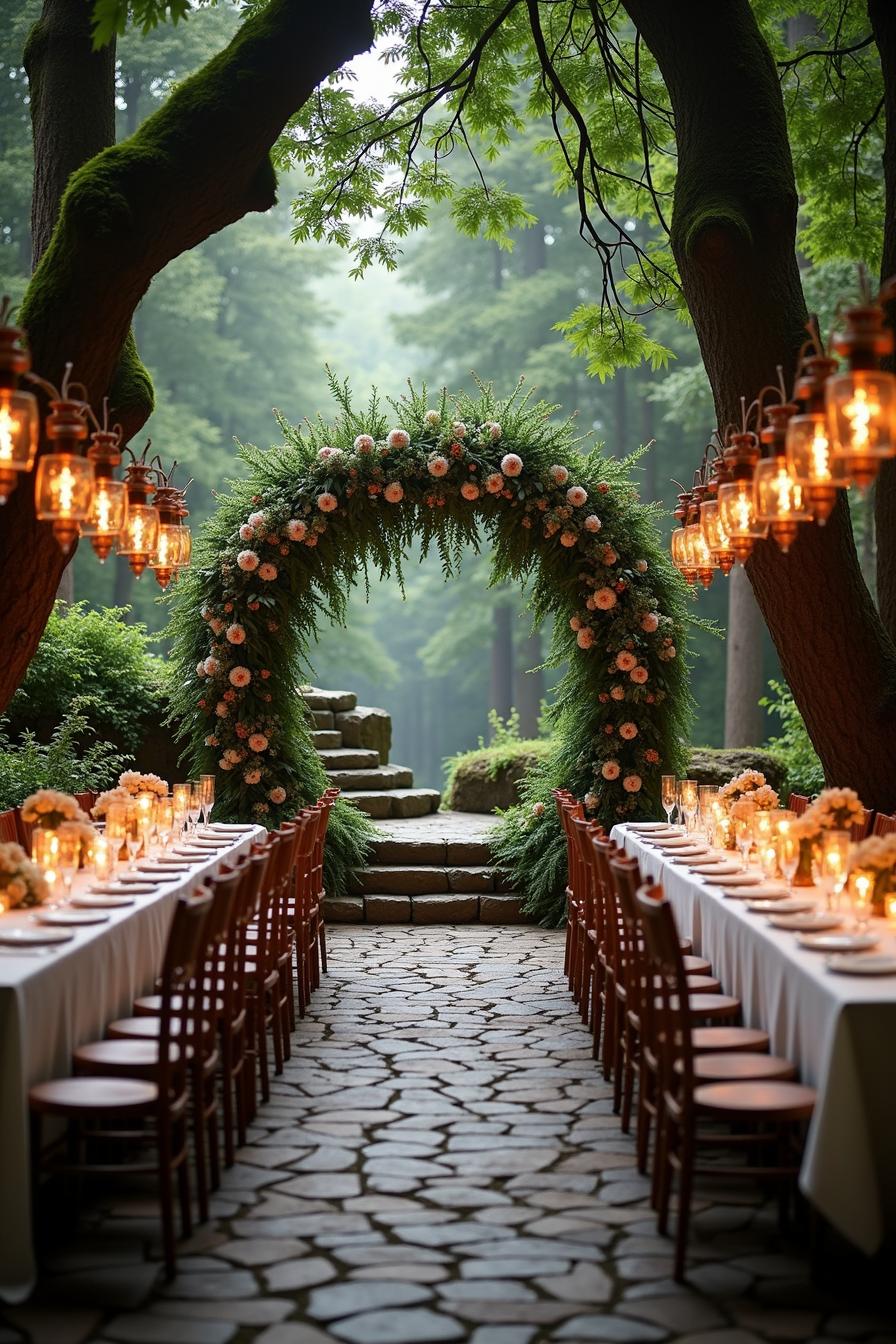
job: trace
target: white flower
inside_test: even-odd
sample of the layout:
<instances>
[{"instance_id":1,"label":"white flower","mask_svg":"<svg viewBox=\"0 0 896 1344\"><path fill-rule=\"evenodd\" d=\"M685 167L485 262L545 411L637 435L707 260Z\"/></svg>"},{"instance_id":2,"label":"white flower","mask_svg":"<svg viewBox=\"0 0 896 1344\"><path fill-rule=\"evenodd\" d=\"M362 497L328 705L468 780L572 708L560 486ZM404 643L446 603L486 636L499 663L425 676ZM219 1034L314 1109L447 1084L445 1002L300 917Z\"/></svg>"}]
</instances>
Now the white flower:
<instances>
[{"instance_id":1,"label":"white flower","mask_svg":"<svg viewBox=\"0 0 896 1344\"><path fill-rule=\"evenodd\" d=\"M244 771L243 777L244 781L247 785L255 785L259 783L261 779L261 772L258 768L254 768Z\"/></svg>"},{"instance_id":2,"label":"white flower","mask_svg":"<svg viewBox=\"0 0 896 1344\"><path fill-rule=\"evenodd\" d=\"M216 715L220 718L226 718L229 714L229 706L225 701L220 701L216 704L215 711Z\"/></svg>"},{"instance_id":3,"label":"white flower","mask_svg":"<svg viewBox=\"0 0 896 1344\"><path fill-rule=\"evenodd\" d=\"M583 525L586 531L595 533L602 529L602 523L600 519L597 515L591 514L585 518Z\"/></svg>"},{"instance_id":4,"label":"white flower","mask_svg":"<svg viewBox=\"0 0 896 1344\"><path fill-rule=\"evenodd\" d=\"M240 645L244 643L246 639L246 633L244 627L238 623L234 623L227 628L226 635L228 642L235 645Z\"/></svg>"},{"instance_id":5,"label":"white flower","mask_svg":"<svg viewBox=\"0 0 896 1344\"><path fill-rule=\"evenodd\" d=\"M596 608L606 611L611 610L617 603L617 596L611 588L607 587L603 587L594 592L594 604Z\"/></svg>"},{"instance_id":6,"label":"white flower","mask_svg":"<svg viewBox=\"0 0 896 1344\"><path fill-rule=\"evenodd\" d=\"M588 496L583 487L579 486L572 486L567 491L567 500L570 505L574 507L581 507L587 502Z\"/></svg>"},{"instance_id":7,"label":"white flower","mask_svg":"<svg viewBox=\"0 0 896 1344\"><path fill-rule=\"evenodd\" d=\"M266 562L261 564L258 570L258 574L259 578L265 581L272 581L276 579L278 575L277 567L272 563Z\"/></svg>"},{"instance_id":8,"label":"white flower","mask_svg":"<svg viewBox=\"0 0 896 1344\"><path fill-rule=\"evenodd\" d=\"M496 494L500 493L504 486L504 478L499 472L492 472L486 477L484 482L486 489L489 493Z\"/></svg>"},{"instance_id":9,"label":"white flower","mask_svg":"<svg viewBox=\"0 0 896 1344\"><path fill-rule=\"evenodd\" d=\"M375 446L375 442L372 436L368 434L359 434L354 441L354 449L361 454L368 454L372 452Z\"/></svg>"},{"instance_id":10,"label":"white flower","mask_svg":"<svg viewBox=\"0 0 896 1344\"><path fill-rule=\"evenodd\" d=\"M623 686L619 684L615 684L611 687L610 694L611 698L615 701L623 701L625 697L625 690Z\"/></svg>"},{"instance_id":11,"label":"white flower","mask_svg":"<svg viewBox=\"0 0 896 1344\"><path fill-rule=\"evenodd\" d=\"M206 675L210 677L216 676L219 672L220 666L218 659L213 656L210 656L205 659L203 666Z\"/></svg>"},{"instance_id":12,"label":"white flower","mask_svg":"<svg viewBox=\"0 0 896 1344\"><path fill-rule=\"evenodd\" d=\"M621 737L626 741L630 741L638 736L638 729L636 724L631 721L626 721L621 724L618 730Z\"/></svg>"},{"instance_id":13,"label":"white flower","mask_svg":"<svg viewBox=\"0 0 896 1344\"><path fill-rule=\"evenodd\" d=\"M431 409L424 414L424 420L427 426L434 428L438 426L441 422L441 415L437 410Z\"/></svg>"},{"instance_id":14,"label":"white flower","mask_svg":"<svg viewBox=\"0 0 896 1344\"><path fill-rule=\"evenodd\" d=\"M256 552L250 549L246 549L239 552L237 556L237 563L240 569L247 572L251 572L257 569L259 564L259 558Z\"/></svg>"},{"instance_id":15,"label":"white flower","mask_svg":"<svg viewBox=\"0 0 896 1344\"><path fill-rule=\"evenodd\" d=\"M651 611L645 613L641 618L640 623L641 629L647 633L651 633L657 630L659 623L659 618L657 613Z\"/></svg>"},{"instance_id":16,"label":"white flower","mask_svg":"<svg viewBox=\"0 0 896 1344\"><path fill-rule=\"evenodd\" d=\"M463 498L469 501L473 501L479 499L479 488L474 481L466 481L461 485L460 492Z\"/></svg>"},{"instance_id":17,"label":"white flower","mask_svg":"<svg viewBox=\"0 0 896 1344\"><path fill-rule=\"evenodd\" d=\"M562 546L570 548L576 545L578 538L578 533L570 529L566 529L561 533L560 540Z\"/></svg>"},{"instance_id":18,"label":"white flower","mask_svg":"<svg viewBox=\"0 0 896 1344\"><path fill-rule=\"evenodd\" d=\"M248 525L255 529L263 528L265 525L265 516L263 512L253 512L248 519Z\"/></svg>"},{"instance_id":19,"label":"white flower","mask_svg":"<svg viewBox=\"0 0 896 1344\"><path fill-rule=\"evenodd\" d=\"M569 477L569 473L566 467L555 463L549 470L549 474L554 483L561 486L566 484Z\"/></svg>"},{"instance_id":20,"label":"white flower","mask_svg":"<svg viewBox=\"0 0 896 1344\"><path fill-rule=\"evenodd\" d=\"M319 510L326 513L334 511L338 506L338 500L331 492L324 492L317 497L317 506Z\"/></svg>"},{"instance_id":21,"label":"white flower","mask_svg":"<svg viewBox=\"0 0 896 1344\"><path fill-rule=\"evenodd\" d=\"M273 802L276 806L282 804L286 798L286 791L282 786L277 786L270 790L268 796L271 802Z\"/></svg>"},{"instance_id":22,"label":"white flower","mask_svg":"<svg viewBox=\"0 0 896 1344\"><path fill-rule=\"evenodd\" d=\"M204 660L200 660L196 666L196 670L197 676L202 677L206 676L205 665Z\"/></svg>"},{"instance_id":23,"label":"white flower","mask_svg":"<svg viewBox=\"0 0 896 1344\"><path fill-rule=\"evenodd\" d=\"M500 466L504 475L510 477L517 477L522 473L523 467L523 461L517 454L511 453L507 453L502 457Z\"/></svg>"},{"instance_id":24,"label":"white flower","mask_svg":"<svg viewBox=\"0 0 896 1344\"><path fill-rule=\"evenodd\" d=\"M453 421L451 428L451 434L454 439L464 439L467 434L467 428L464 422L458 421Z\"/></svg>"},{"instance_id":25,"label":"white flower","mask_svg":"<svg viewBox=\"0 0 896 1344\"><path fill-rule=\"evenodd\" d=\"M404 496L404 490L402 485L398 482L391 482L384 488L383 495L387 502L395 504L400 503Z\"/></svg>"},{"instance_id":26,"label":"white flower","mask_svg":"<svg viewBox=\"0 0 896 1344\"><path fill-rule=\"evenodd\" d=\"M390 449L402 449L407 448L410 444L410 438L408 434L404 429L398 428L394 428L387 434L387 444Z\"/></svg>"},{"instance_id":27,"label":"white flower","mask_svg":"<svg viewBox=\"0 0 896 1344\"><path fill-rule=\"evenodd\" d=\"M248 686L252 679L252 673L246 666L238 665L231 669L229 676L229 681L234 687L241 688Z\"/></svg>"},{"instance_id":28,"label":"white flower","mask_svg":"<svg viewBox=\"0 0 896 1344\"><path fill-rule=\"evenodd\" d=\"M255 529L248 522L241 525L239 529L239 533L240 539L246 542L253 540L255 533Z\"/></svg>"},{"instance_id":29,"label":"white flower","mask_svg":"<svg viewBox=\"0 0 896 1344\"><path fill-rule=\"evenodd\" d=\"M427 468L430 475L437 478L444 477L447 473L450 465L447 459L440 455L434 455L429 458Z\"/></svg>"},{"instance_id":30,"label":"white flower","mask_svg":"<svg viewBox=\"0 0 896 1344\"><path fill-rule=\"evenodd\" d=\"M601 772L604 779L608 781L612 781L617 780L621 772L619 764L613 760L607 760L602 767Z\"/></svg>"},{"instance_id":31,"label":"white flower","mask_svg":"<svg viewBox=\"0 0 896 1344\"><path fill-rule=\"evenodd\" d=\"M577 632L576 640L578 647L582 649L587 649L592 647L594 642L594 635L592 630L588 627L583 627Z\"/></svg>"},{"instance_id":32,"label":"white flower","mask_svg":"<svg viewBox=\"0 0 896 1344\"><path fill-rule=\"evenodd\" d=\"M636 774L626 775L623 781L623 787L626 792L631 793L637 793L642 788L642 781L640 776Z\"/></svg>"},{"instance_id":33,"label":"white flower","mask_svg":"<svg viewBox=\"0 0 896 1344\"><path fill-rule=\"evenodd\" d=\"M318 453L318 458L322 461L326 461L337 458L341 456L341 449L329 446L323 446Z\"/></svg>"},{"instance_id":34,"label":"white flower","mask_svg":"<svg viewBox=\"0 0 896 1344\"><path fill-rule=\"evenodd\" d=\"M642 685L646 683L649 678L649 674L647 668L642 665L637 665L630 672L630 680L636 684Z\"/></svg>"},{"instance_id":35,"label":"white flower","mask_svg":"<svg viewBox=\"0 0 896 1344\"><path fill-rule=\"evenodd\" d=\"M298 542L302 541L305 537L307 529L306 525L302 520L292 519L287 524L286 532L291 541Z\"/></svg>"},{"instance_id":36,"label":"white flower","mask_svg":"<svg viewBox=\"0 0 896 1344\"><path fill-rule=\"evenodd\" d=\"M544 803L539 801L533 804L532 811L533 815L537 817L543 816L545 811L545 807Z\"/></svg>"},{"instance_id":37,"label":"white flower","mask_svg":"<svg viewBox=\"0 0 896 1344\"><path fill-rule=\"evenodd\" d=\"M496 422L489 422L487 426L490 438L494 443L501 439L503 433L501 425Z\"/></svg>"},{"instance_id":38,"label":"white flower","mask_svg":"<svg viewBox=\"0 0 896 1344\"><path fill-rule=\"evenodd\" d=\"M597 795L592 792L588 792L585 796L583 801L586 808L590 811L594 810L597 806L599 801Z\"/></svg>"},{"instance_id":39,"label":"white flower","mask_svg":"<svg viewBox=\"0 0 896 1344\"><path fill-rule=\"evenodd\" d=\"M248 739L248 746L251 751L257 754L264 752L269 747L269 740L263 733L254 733Z\"/></svg>"},{"instance_id":40,"label":"white flower","mask_svg":"<svg viewBox=\"0 0 896 1344\"><path fill-rule=\"evenodd\" d=\"M640 573L646 573L648 570L648 562L643 559L638 559L635 563L635 569Z\"/></svg>"},{"instance_id":41,"label":"white flower","mask_svg":"<svg viewBox=\"0 0 896 1344\"><path fill-rule=\"evenodd\" d=\"M629 672L637 665L637 659L629 650L621 650L616 657L616 666L620 671Z\"/></svg>"}]
</instances>

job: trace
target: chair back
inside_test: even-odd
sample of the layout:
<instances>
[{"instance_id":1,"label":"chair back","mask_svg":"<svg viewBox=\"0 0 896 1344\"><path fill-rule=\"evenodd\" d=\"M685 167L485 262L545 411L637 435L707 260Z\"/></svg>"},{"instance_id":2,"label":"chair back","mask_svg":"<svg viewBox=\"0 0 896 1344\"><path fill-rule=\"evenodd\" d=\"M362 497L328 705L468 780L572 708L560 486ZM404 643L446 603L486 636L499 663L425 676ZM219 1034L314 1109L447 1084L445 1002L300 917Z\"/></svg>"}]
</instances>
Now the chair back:
<instances>
[{"instance_id":1,"label":"chair back","mask_svg":"<svg viewBox=\"0 0 896 1344\"><path fill-rule=\"evenodd\" d=\"M620 961L628 1011L641 1017L643 1013L643 1002L648 969L643 949L642 934L636 900L636 893L641 884L641 876L637 859L620 856L609 859L609 870L618 916Z\"/></svg>"},{"instance_id":2,"label":"chair back","mask_svg":"<svg viewBox=\"0 0 896 1344\"><path fill-rule=\"evenodd\" d=\"M809 796L793 792L789 794L788 803L788 808L798 816L803 815L807 810L809 803Z\"/></svg>"},{"instance_id":3,"label":"chair back","mask_svg":"<svg viewBox=\"0 0 896 1344\"><path fill-rule=\"evenodd\" d=\"M313 809L307 809L296 818L299 833L296 849L294 878L290 900L292 911L292 926L296 928L308 920L313 903L312 891L314 876L314 854L320 821L317 812Z\"/></svg>"},{"instance_id":4,"label":"chair back","mask_svg":"<svg viewBox=\"0 0 896 1344\"><path fill-rule=\"evenodd\" d=\"M873 828L873 834L876 836L885 836L896 832L896 816L883 813L878 813L875 818ZM0 816L0 822L2 822L2 816Z\"/></svg>"},{"instance_id":5,"label":"chair back","mask_svg":"<svg viewBox=\"0 0 896 1344\"><path fill-rule=\"evenodd\" d=\"M206 881L206 887L210 890L212 902L206 925L205 944L204 1001L206 1005L205 1017L209 1028L206 1047L213 1048L219 1000L222 1004L222 1016L232 1018L235 988L234 977L234 954L238 937L236 921L237 901L242 887L247 880L241 869L222 866L218 873Z\"/></svg>"},{"instance_id":6,"label":"chair back","mask_svg":"<svg viewBox=\"0 0 896 1344\"><path fill-rule=\"evenodd\" d=\"M204 953L205 931L212 904L212 895L200 888L196 895L180 897L176 903L167 941L159 983L161 996L159 1030L159 1091L161 1096L175 1098L186 1094L188 1053L192 1042L198 1042L197 1030L200 1024L199 1007L202 1001L201 980L198 972Z\"/></svg>"},{"instance_id":7,"label":"chair back","mask_svg":"<svg viewBox=\"0 0 896 1344\"><path fill-rule=\"evenodd\" d=\"M854 843L859 843L863 840L870 834L874 818L874 813L873 809L864 809L864 820L854 825L850 828L851 838Z\"/></svg>"},{"instance_id":8,"label":"chair back","mask_svg":"<svg viewBox=\"0 0 896 1344\"><path fill-rule=\"evenodd\" d=\"M694 1071L687 977L677 928L671 903L658 885L640 887L636 897L650 974L647 997L651 999L655 1016L649 1025L658 1049L661 1085L669 1100L677 1104L681 1090L687 1098L693 1090Z\"/></svg>"},{"instance_id":9,"label":"chair back","mask_svg":"<svg viewBox=\"0 0 896 1344\"><path fill-rule=\"evenodd\" d=\"M16 823L15 811L11 809L6 811L0 812L0 841L5 843L10 842L19 843L19 835Z\"/></svg>"},{"instance_id":10,"label":"chair back","mask_svg":"<svg viewBox=\"0 0 896 1344\"><path fill-rule=\"evenodd\" d=\"M20 807L15 807L13 810L15 821L17 842L23 847L28 855L31 855L32 834L33 828L32 824L24 821Z\"/></svg>"},{"instance_id":11,"label":"chair back","mask_svg":"<svg viewBox=\"0 0 896 1344\"><path fill-rule=\"evenodd\" d=\"M600 919L602 924L604 960L608 974L620 986L624 985L622 967L622 944L620 934L620 919L610 867L610 860L622 854L611 840L602 838L592 839L596 879L595 898L601 909Z\"/></svg>"},{"instance_id":12,"label":"chair back","mask_svg":"<svg viewBox=\"0 0 896 1344\"><path fill-rule=\"evenodd\" d=\"M85 812L89 814L96 801L97 795L95 792L87 791L74 794L75 799L81 809Z\"/></svg>"},{"instance_id":13,"label":"chair back","mask_svg":"<svg viewBox=\"0 0 896 1344\"><path fill-rule=\"evenodd\" d=\"M330 813L336 798L327 790L312 810L317 810L317 828L313 849L311 895L313 905L321 905L325 894L325 845Z\"/></svg>"}]
</instances>

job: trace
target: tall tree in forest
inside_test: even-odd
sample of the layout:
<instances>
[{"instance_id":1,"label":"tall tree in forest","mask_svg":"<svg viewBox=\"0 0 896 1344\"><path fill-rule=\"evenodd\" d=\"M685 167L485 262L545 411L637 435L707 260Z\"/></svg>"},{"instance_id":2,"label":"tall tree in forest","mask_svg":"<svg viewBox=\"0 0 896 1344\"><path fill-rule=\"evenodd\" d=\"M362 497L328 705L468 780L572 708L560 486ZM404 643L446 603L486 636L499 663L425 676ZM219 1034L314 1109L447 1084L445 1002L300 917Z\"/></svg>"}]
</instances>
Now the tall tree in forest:
<instances>
[{"instance_id":1,"label":"tall tree in forest","mask_svg":"<svg viewBox=\"0 0 896 1344\"><path fill-rule=\"evenodd\" d=\"M392 62L401 57L400 93L390 105L355 107L344 89L329 88L293 122L279 155L314 166L318 180L297 203L298 234L347 241L346 216L380 208L382 227L355 242L359 269L378 259L394 266L398 237L424 222L431 202L448 200L459 228L500 241L525 218L525 203L497 177L508 128L519 128L525 116L549 114L555 127L551 151L557 178L577 191L583 236L596 252L595 297L572 313L568 328L596 371L663 358L643 318L657 305L686 309L696 330L720 425L736 419L741 395L754 396L781 364L791 378L807 317L797 258L798 203L802 202L800 248L813 260L850 255L895 266L896 166L894 7L885 0L839 0L804 0L815 31L793 51L785 43L786 4L693 0L686 20L664 0L624 0L622 5L508 0L504 3L444 4L383 14ZM896 806L891 760L896 744L896 651L887 625L896 611L896 558L882 535L895 524L878 508L879 613L863 581L846 502L841 500L826 528L807 528L788 557L766 542L758 546L746 570L828 778L854 784L870 805ZM478 184L452 183L448 154L468 142L467 126L488 140ZM651 222L646 246L625 228L628 217ZM515 100L525 78L531 91L522 115ZM880 153L884 152L886 197L880 185ZM889 220L882 252L878 222Z\"/></svg>"},{"instance_id":2,"label":"tall tree in forest","mask_svg":"<svg viewBox=\"0 0 896 1344\"><path fill-rule=\"evenodd\" d=\"M136 433L152 411L152 386L130 333L133 312L152 280L170 261L249 212L269 210L276 200L276 175L269 153L286 123L327 76L371 43L370 0L338 0L326 6L310 6L299 0L273 0L253 8L231 41L196 74L175 88L161 108L123 142L114 145L115 35L128 18L126 0L98 0L96 31L91 0L44 0L41 16L26 40L24 59L29 81L35 169L32 235L38 264L19 313L28 331L35 368L57 384L69 359L97 405L108 395L128 438ZM0 522L0 594L6 618L7 654L0 676L0 706L4 705L20 680L42 632L65 562L46 526L36 523L31 492L19 489L5 507ZM150 0L139 8L148 26L169 13L170 5ZM185 13L187 3L176 3L174 13Z\"/></svg>"}]
</instances>

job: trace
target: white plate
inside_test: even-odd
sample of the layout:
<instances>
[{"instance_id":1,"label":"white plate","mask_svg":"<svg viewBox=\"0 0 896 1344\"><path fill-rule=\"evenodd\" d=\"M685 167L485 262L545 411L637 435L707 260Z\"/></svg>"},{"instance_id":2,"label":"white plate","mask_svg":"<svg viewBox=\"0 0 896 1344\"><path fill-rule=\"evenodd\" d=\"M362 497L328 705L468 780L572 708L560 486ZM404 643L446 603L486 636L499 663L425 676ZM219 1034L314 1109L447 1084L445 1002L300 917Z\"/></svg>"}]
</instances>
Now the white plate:
<instances>
[{"instance_id":1,"label":"white plate","mask_svg":"<svg viewBox=\"0 0 896 1344\"><path fill-rule=\"evenodd\" d=\"M131 895L123 894L118 895L98 894L90 892L71 896L71 903L74 907L89 909L99 909L114 908L133 905L136 899Z\"/></svg>"},{"instance_id":2,"label":"white plate","mask_svg":"<svg viewBox=\"0 0 896 1344\"><path fill-rule=\"evenodd\" d=\"M157 884L148 880L147 876L143 874L132 874L124 873L111 884L118 891L131 891L137 894L147 894L158 890Z\"/></svg>"},{"instance_id":3,"label":"white plate","mask_svg":"<svg viewBox=\"0 0 896 1344\"><path fill-rule=\"evenodd\" d=\"M56 909L47 907L35 912L34 917L41 924L62 926L98 924L109 920L109 914L101 911L85 909L72 909L64 908Z\"/></svg>"},{"instance_id":4,"label":"white plate","mask_svg":"<svg viewBox=\"0 0 896 1344\"><path fill-rule=\"evenodd\" d=\"M741 886L755 887L761 884L762 878L760 874L740 870L732 874L722 876L717 883L711 877L707 879L711 884L725 888L733 888Z\"/></svg>"},{"instance_id":5,"label":"white plate","mask_svg":"<svg viewBox=\"0 0 896 1344\"><path fill-rule=\"evenodd\" d=\"M627 829L635 832L665 832L669 834L680 834L680 829L665 822L647 822L645 823L632 823L628 825Z\"/></svg>"},{"instance_id":6,"label":"white plate","mask_svg":"<svg viewBox=\"0 0 896 1344\"><path fill-rule=\"evenodd\" d=\"M805 912L815 908L815 901L807 897L786 897L782 899L766 898L753 900L754 892L750 891L749 895L751 899L747 909L756 913L774 914L789 914Z\"/></svg>"},{"instance_id":7,"label":"white plate","mask_svg":"<svg viewBox=\"0 0 896 1344\"><path fill-rule=\"evenodd\" d=\"M216 831L227 834L247 833L255 829L253 825L237 824L212 823L208 830L212 831ZM655 826L665 825L665 823L645 823L640 826L653 825ZM632 827L632 829L638 829L638 827Z\"/></svg>"},{"instance_id":8,"label":"white plate","mask_svg":"<svg viewBox=\"0 0 896 1344\"><path fill-rule=\"evenodd\" d=\"M706 850L698 846L667 851L669 862L682 864L689 867L693 865L695 861L705 862Z\"/></svg>"},{"instance_id":9,"label":"white plate","mask_svg":"<svg viewBox=\"0 0 896 1344\"><path fill-rule=\"evenodd\" d=\"M166 865L155 867L148 865L141 865L140 868L141 873L147 876L153 875L163 881L177 880L180 875L189 873L190 870L189 865L183 864L178 865Z\"/></svg>"},{"instance_id":10,"label":"white plate","mask_svg":"<svg viewBox=\"0 0 896 1344\"><path fill-rule=\"evenodd\" d=\"M787 894L787 888L779 884L761 882L757 885L737 886L727 890L724 880L720 885L726 898L749 901L757 899L766 899L774 901L786 898Z\"/></svg>"},{"instance_id":11,"label":"white plate","mask_svg":"<svg viewBox=\"0 0 896 1344\"><path fill-rule=\"evenodd\" d=\"M772 915L769 920L771 926L780 929L799 932L820 932L838 928L843 922L843 917L836 914L820 911L813 912L776 915Z\"/></svg>"},{"instance_id":12,"label":"white plate","mask_svg":"<svg viewBox=\"0 0 896 1344\"><path fill-rule=\"evenodd\" d=\"M60 928L41 927L29 926L25 927L21 926L6 928L0 927L0 944L29 946L60 943L71 941L74 937L73 932Z\"/></svg>"},{"instance_id":13,"label":"white plate","mask_svg":"<svg viewBox=\"0 0 896 1344\"><path fill-rule=\"evenodd\" d=\"M692 866L692 871L701 876L727 876L736 874L742 871L737 864L726 860L718 860L714 862L706 859L700 863Z\"/></svg>"},{"instance_id":14,"label":"white plate","mask_svg":"<svg viewBox=\"0 0 896 1344\"><path fill-rule=\"evenodd\" d=\"M840 973L864 976L896 975L896 955L884 953L862 953L832 956L828 960L828 969Z\"/></svg>"},{"instance_id":15,"label":"white plate","mask_svg":"<svg viewBox=\"0 0 896 1344\"><path fill-rule=\"evenodd\" d=\"M804 949L832 953L841 953L866 951L878 945L880 939L872 934L835 933L805 934L798 936L798 942Z\"/></svg>"}]
</instances>

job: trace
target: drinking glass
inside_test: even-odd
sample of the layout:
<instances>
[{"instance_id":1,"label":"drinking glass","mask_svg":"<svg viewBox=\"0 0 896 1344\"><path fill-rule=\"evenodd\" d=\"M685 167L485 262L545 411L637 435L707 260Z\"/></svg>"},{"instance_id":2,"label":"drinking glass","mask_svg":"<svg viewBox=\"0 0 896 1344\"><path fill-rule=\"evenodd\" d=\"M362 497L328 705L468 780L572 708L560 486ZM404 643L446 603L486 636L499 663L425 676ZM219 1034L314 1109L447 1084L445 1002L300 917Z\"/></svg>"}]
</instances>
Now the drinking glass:
<instances>
[{"instance_id":1,"label":"drinking glass","mask_svg":"<svg viewBox=\"0 0 896 1344\"><path fill-rule=\"evenodd\" d=\"M861 870L856 870L849 877L849 888L852 901L852 910L856 932L862 933L867 930L871 912L874 878L871 873Z\"/></svg>"},{"instance_id":2,"label":"drinking glass","mask_svg":"<svg viewBox=\"0 0 896 1344\"><path fill-rule=\"evenodd\" d=\"M174 801L172 797L168 796L158 799L156 806L156 830L159 842L163 851L167 851L170 844L175 827Z\"/></svg>"},{"instance_id":3,"label":"drinking glass","mask_svg":"<svg viewBox=\"0 0 896 1344\"><path fill-rule=\"evenodd\" d=\"M127 835L127 812L130 805L124 802L113 802L108 806L106 814L105 837L109 847L114 867L121 855L121 850L126 841Z\"/></svg>"},{"instance_id":4,"label":"drinking glass","mask_svg":"<svg viewBox=\"0 0 896 1344\"><path fill-rule=\"evenodd\" d=\"M97 833L93 841L91 853L94 878L102 882L108 881L113 873L115 864L115 856L105 835Z\"/></svg>"},{"instance_id":5,"label":"drinking glass","mask_svg":"<svg viewBox=\"0 0 896 1344\"><path fill-rule=\"evenodd\" d=\"M681 780L681 809L685 818L687 831L692 833L697 813L699 802L697 780Z\"/></svg>"},{"instance_id":6,"label":"drinking glass","mask_svg":"<svg viewBox=\"0 0 896 1344\"><path fill-rule=\"evenodd\" d=\"M189 835L195 836L202 809L202 787L200 781L196 780L188 781L189 789L188 815L190 824L189 829Z\"/></svg>"},{"instance_id":7,"label":"drinking glass","mask_svg":"<svg viewBox=\"0 0 896 1344\"><path fill-rule=\"evenodd\" d=\"M834 911L838 908L840 895L848 877L851 840L850 832L845 830L831 830L823 833L819 844L813 846L813 875L825 894L828 911Z\"/></svg>"},{"instance_id":8,"label":"drinking glass","mask_svg":"<svg viewBox=\"0 0 896 1344\"><path fill-rule=\"evenodd\" d=\"M771 842L774 833L774 829L770 810L760 810L756 812L754 819L754 836L755 842L761 853L765 851Z\"/></svg>"},{"instance_id":9,"label":"drinking glass","mask_svg":"<svg viewBox=\"0 0 896 1344\"><path fill-rule=\"evenodd\" d=\"M136 803L125 804L125 836L127 849L129 856L128 871L132 872L136 871L136 859L143 843L143 833L141 823L140 810Z\"/></svg>"},{"instance_id":10,"label":"drinking glass","mask_svg":"<svg viewBox=\"0 0 896 1344\"><path fill-rule=\"evenodd\" d=\"M788 895L793 896L793 881L799 865L800 857L800 840L789 828L779 833L777 840L778 863L783 874L788 883Z\"/></svg>"},{"instance_id":11,"label":"drinking glass","mask_svg":"<svg viewBox=\"0 0 896 1344\"><path fill-rule=\"evenodd\" d=\"M741 853L743 871L747 870L749 866L749 854L755 839L755 810L747 807L741 802L738 806L739 810L735 814L733 820L736 847Z\"/></svg>"},{"instance_id":12,"label":"drinking glass","mask_svg":"<svg viewBox=\"0 0 896 1344\"><path fill-rule=\"evenodd\" d=\"M667 817L667 822L671 825L672 814L675 810L677 798L677 780L675 775L661 775L661 797L662 805Z\"/></svg>"},{"instance_id":13,"label":"drinking glass","mask_svg":"<svg viewBox=\"0 0 896 1344\"><path fill-rule=\"evenodd\" d=\"M155 797L150 794L141 794L136 801L138 812L138 824L144 848L144 855L148 857L151 849L155 826Z\"/></svg>"},{"instance_id":14,"label":"drinking glass","mask_svg":"<svg viewBox=\"0 0 896 1344\"><path fill-rule=\"evenodd\" d=\"M81 842L79 836L60 831L57 837L58 842L57 859L58 871L62 879L66 897L70 899L74 879L79 865L81 849Z\"/></svg>"},{"instance_id":15,"label":"drinking glass","mask_svg":"<svg viewBox=\"0 0 896 1344\"><path fill-rule=\"evenodd\" d=\"M699 813L701 826L707 842L710 846L713 842L715 819L713 808L713 804L718 794L719 786L711 785L700 785L698 791Z\"/></svg>"},{"instance_id":16,"label":"drinking glass","mask_svg":"<svg viewBox=\"0 0 896 1344\"><path fill-rule=\"evenodd\" d=\"M209 824L209 820L215 799L215 774L202 774L200 778L201 800L203 825L206 829Z\"/></svg>"},{"instance_id":17,"label":"drinking glass","mask_svg":"<svg viewBox=\"0 0 896 1344\"><path fill-rule=\"evenodd\" d=\"M31 843L32 859L42 872L50 890L54 891L59 873L58 859L59 855L59 837L56 831L34 826Z\"/></svg>"},{"instance_id":18,"label":"drinking glass","mask_svg":"<svg viewBox=\"0 0 896 1344\"><path fill-rule=\"evenodd\" d=\"M175 838L180 839L188 818L190 795L190 783L175 783L172 790L175 825Z\"/></svg>"}]
</instances>

